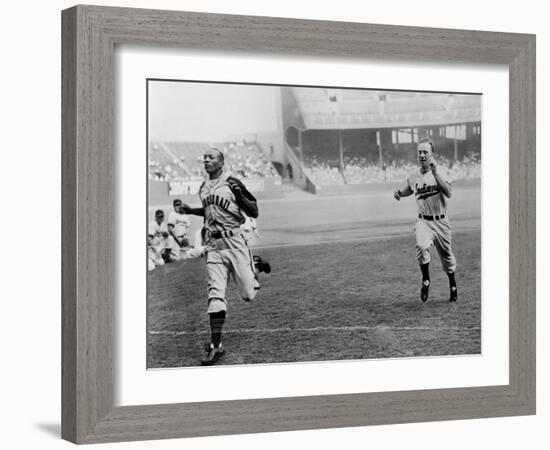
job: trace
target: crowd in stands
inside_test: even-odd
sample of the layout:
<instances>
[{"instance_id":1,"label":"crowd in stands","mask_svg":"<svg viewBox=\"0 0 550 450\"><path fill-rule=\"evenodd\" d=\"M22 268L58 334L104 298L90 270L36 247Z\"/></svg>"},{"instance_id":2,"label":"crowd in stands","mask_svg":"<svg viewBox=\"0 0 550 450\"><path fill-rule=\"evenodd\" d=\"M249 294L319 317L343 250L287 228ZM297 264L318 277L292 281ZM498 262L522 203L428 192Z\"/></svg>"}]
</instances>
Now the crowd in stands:
<instances>
[{"instance_id":1,"label":"crowd in stands","mask_svg":"<svg viewBox=\"0 0 550 450\"><path fill-rule=\"evenodd\" d=\"M173 166L169 165L161 166L158 161L150 160L149 163L149 167L148 176L149 180L160 181L169 181L173 179L178 177L178 172L171 167Z\"/></svg>"},{"instance_id":2,"label":"crowd in stands","mask_svg":"<svg viewBox=\"0 0 550 450\"><path fill-rule=\"evenodd\" d=\"M224 154L226 167L232 172L238 176L245 178L256 177L273 177L277 175L276 171L270 160L265 156L256 144L248 144L244 143L232 143L222 146L221 150Z\"/></svg>"},{"instance_id":3,"label":"crowd in stands","mask_svg":"<svg viewBox=\"0 0 550 450\"><path fill-rule=\"evenodd\" d=\"M202 143L190 143L170 142L168 143L155 143L150 146L149 163L149 179L157 181L170 181L174 179L202 179L204 175L203 162L203 155L210 145ZM223 152L225 160L225 167L240 178L263 177L273 177L278 174L271 162L256 143L248 143L244 141L227 143L213 144Z\"/></svg>"},{"instance_id":4,"label":"crowd in stands","mask_svg":"<svg viewBox=\"0 0 550 450\"><path fill-rule=\"evenodd\" d=\"M353 157L355 158L344 158L344 166L343 175L348 185L349 184L361 184L378 183L387 181L387 170L380 170L379 165L371 164L367 163L365 158Z\"/></svg>"},{"instance_id":5,"label":"crowd in stands","mask_svg":"<svg viewBox=\"0 0 550 450\"><path fill-rule=\"evenodd\" d=\"M479 153L470 152L461 160L454 161L448 160L442 161L449 169L454 179L466 179L481 178L481 162Z\"/></svg>"},{"instance_id":6,"label":"crowd in stands","mask_svg":"<svg viewBox=\"0 0 550 450\"><path fill-rule=\"evenodd\" d=\"M380 163L369 162L366 158L358 157L344 157L342 167L339 161L333 160L319 161L316 156L304 159L305 171L313 183L320 186L350 184L367 184L387 182L402 182L417 167L416 163L404 160L392 160L380 167ZM453 180L481 178L481 162L479 153L470 152L460 160L455 161L441 155L435 159L437 164L448 169Z\"/></svg>"},{"instance_id":7,"label":"crowd in stands","mask_svg":"<svg viewBox=\"0 0 550 450\"><path fill-rule=\"evenodd\" d=\"M162 181L168 181L181 176L184 172L185 174L183 161L182 161L174 155L167 152L166 148L162 144L155 143L149 146L148 176L149 180Z\"/></svg>"},{"instance_id":8,"label":"crowd in stands","mask_svg":"<svg viewBox=\"0 0 550 450\"><path fill-rule=\"evenodd\" d=\"M337 185L344 184L344 181L338 167L327 163L319 163L309 167L305 167L305 172L307 176L311 179L314 184L319 185Z\"/></svg>"}]
</instances>

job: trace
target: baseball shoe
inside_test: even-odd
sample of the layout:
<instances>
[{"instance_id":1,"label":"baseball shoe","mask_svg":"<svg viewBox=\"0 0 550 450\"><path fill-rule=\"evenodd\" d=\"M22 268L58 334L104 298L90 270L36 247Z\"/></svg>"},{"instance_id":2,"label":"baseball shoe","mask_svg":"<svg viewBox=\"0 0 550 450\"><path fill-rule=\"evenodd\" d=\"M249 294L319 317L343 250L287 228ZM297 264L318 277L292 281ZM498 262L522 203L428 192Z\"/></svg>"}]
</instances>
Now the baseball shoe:
<instances>
[{"instance_id":1,"label":"baseball shoe","mask_svg":"<svg viewBox=\"0 0 550 450\"><path fill-rule=\"evenodd\" d=\"M457 300L458 295L458 291L456 286L452 286L450 290L450 296L449 301L452 302L456 302Z\"/></svg>"},{"instance_id":2,"label":"baseball shoe","mask_svg":"<svg viewBox=\"0 0 550 450\"><path fill-rule=\"evenodd\" d=\"M218 347L214 347L214 345L210 343L211 344L206 344L205 349L207 351L207 355L201 362L201 366L211 366L222 357L224 356L225 352L223 348L221 342Z\"/></svg>"},{"instance_id":3,"label":"baseball shoe","mask_svg":"<svg viewBox=\"0 0 550 450\"><path fill-rule=\"evenodd\" d=\"M429 292L430 281L428 280L424 280L422 283L420 294L422 302L426 302L428 300Z\"/></svg>"},{"instance_id":4,"label":"baseball shoe","mask_svg":"<svg viewBox=\"0 0 550 450\"><path fill-rule=\"evenodd\" d=\"M263 272L267 274L271 273L271 268L270 264L266 261L265 261L259 256L253 256L254 265L258 271L259 272Z\"/></svg>"}]
</instances>

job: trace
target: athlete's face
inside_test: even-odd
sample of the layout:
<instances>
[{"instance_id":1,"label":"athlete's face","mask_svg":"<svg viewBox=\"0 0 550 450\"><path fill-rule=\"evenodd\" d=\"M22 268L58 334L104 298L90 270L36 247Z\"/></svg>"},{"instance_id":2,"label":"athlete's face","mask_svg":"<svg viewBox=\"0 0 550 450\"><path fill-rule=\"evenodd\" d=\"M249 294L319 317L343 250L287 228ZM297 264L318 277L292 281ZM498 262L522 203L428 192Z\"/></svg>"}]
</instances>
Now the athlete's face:
<instances>
[{"instance_id":1,"label":"athlete's face","mask_svg":"<svg viewBox=\"0 0 550 450\"><path fill-rule=\"evenodd\" d=\"M157 214L156 216L156 220L159 225L164 221L164 214Z\"/></svg>"},{"instance_id":2,"label":"athlete's face","mask_svg":"<svg viewBox=\"0 0 550 450\"><path fill-rule=\"evenodd\" d=\"M208 149L205 153L203 157L203 162L205 170L210 176L217 173L222 169L223 165L223 161L221 155L218 151L212 149Z\"/></svg>"},{"instance_id":3,"label":"athlete's face","mask_svg":"<svg viewBox=\"0 0 550 450\"><path fill-rule=\"evenodd\" d=\"M418 162L422 168L427 169L431 161L432 154L432 150L431 145L427 142L423 142L418 145L417 154Z\"/></svg>"}]
</instances>

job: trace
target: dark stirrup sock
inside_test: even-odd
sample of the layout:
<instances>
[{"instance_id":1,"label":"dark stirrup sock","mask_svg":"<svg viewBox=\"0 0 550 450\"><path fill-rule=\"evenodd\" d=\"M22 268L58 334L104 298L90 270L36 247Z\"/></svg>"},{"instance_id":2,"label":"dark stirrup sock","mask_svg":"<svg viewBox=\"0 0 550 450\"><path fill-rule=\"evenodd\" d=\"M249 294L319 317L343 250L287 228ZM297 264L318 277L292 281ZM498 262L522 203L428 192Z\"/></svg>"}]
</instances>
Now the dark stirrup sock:
<instances>
[{"instance_id":1,"label":"dark stirrup sock","mask_svg":"<svg viewBox=\"0 0 550 450\"><path fill-rule=\"evenodd\" d=\"M226 315L226 311L222 311L218 312L209 314L210 321L211 335L211 341L214 347L219 347L221 340L222 330L224 323Z\"/></svg>"},{"instance_id":2,"label":"dark stirrup sock","mask_svg":"<svg viewBox=\"0 0 550 450\"><path fill-rule=\"evenodd\" d=\"M455 274L454 272L449 272L447 273L449 280L449 284L451 288L454 287L456 287Z\"/></svg>"},{"instance_id":3,"label":"dark stirrup sock","mask_svg":"<svg viewBox=\"0 0 550 450\"><path fill-rule=\"evenodd\" d=\"M420 268L422 273L422 277L423 281L430 281L429 268L429 263L425 263L427 264L420 264Z\"/></svg>"}]
</instances>

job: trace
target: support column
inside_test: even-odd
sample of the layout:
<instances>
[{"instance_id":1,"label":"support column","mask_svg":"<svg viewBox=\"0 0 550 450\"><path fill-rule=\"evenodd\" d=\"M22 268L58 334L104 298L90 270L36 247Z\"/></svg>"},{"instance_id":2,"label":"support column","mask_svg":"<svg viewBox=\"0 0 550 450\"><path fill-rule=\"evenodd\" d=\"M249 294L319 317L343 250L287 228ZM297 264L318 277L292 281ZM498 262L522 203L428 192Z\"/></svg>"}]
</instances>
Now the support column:
<instances>
[{"instance_id":1,"label":"support column","mask_svg":"<svg viewBox=\"0 0 550 450\"><path fill-rule=\"evenodd\" d=\"M340 163L340 167L342 171L344 169L343 150L344 152L343 145L342 136L342 132L343 131L339 130L339 149Z\"/></svg>"},{"instance_id":2,"label":"support column","mask_svg":"<svg viewBox=\"0 0 550 450\"><path fill-rule=\"evenodd\" d=\"M381 141L380 132L378 129L376 132L376 136L377 144L379 152L379 165L381 171L383 167L383 161L382 146Z\"/></svg>"},{"instance_id":3,"label":"support column","mask_svg":"<svg viewBox=\"0 0 550 450\"><path fill-rule=\"evenodd\" d=\"M297 128L298 134L298 145L300 157L300 159L302 167L304 167L303 155L302 136L302 131L298 129Z\"/></svg>"},{"instance_id":4,"label":"support column","mask_svg":"<svg viewBox=\"0 0 550 450\"><path fill-rule=\"evenodd\" d=\"M458 159L458 142L457 137L458 129L458 125L455 124L454 129L454 161L456 162Z\"/></svg>"}]
</instances>

